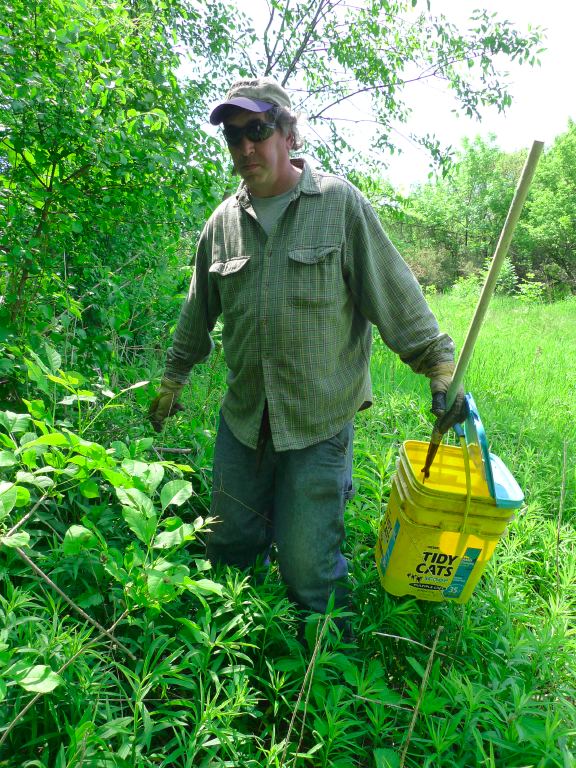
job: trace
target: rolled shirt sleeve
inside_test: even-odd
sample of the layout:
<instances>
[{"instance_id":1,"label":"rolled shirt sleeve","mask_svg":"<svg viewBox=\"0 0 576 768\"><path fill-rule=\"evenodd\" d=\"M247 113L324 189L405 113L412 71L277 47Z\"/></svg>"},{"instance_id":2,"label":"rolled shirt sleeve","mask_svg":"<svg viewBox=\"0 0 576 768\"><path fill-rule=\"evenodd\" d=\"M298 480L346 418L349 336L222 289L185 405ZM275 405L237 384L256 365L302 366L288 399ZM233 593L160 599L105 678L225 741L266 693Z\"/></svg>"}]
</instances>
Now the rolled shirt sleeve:
<instances>
[{"instance_id":1,"label":"rolled shirt sleeve","mask_svg":"<svg viewBox=\"0 0 576 768\"><path fill-rule=\"evenodd\" d=\"M172 346L167 350L165 376L171 380L180 383L185 383L193 366L206 360L214 347L210 334L221 311L219 296L209 278L209 258L207 248L210 238L210 227L207 225L202 233L197 250L194 270L187 297L182 306L172 342Z\"/></svg>"},{"instance_id":2,"label":"rolled shirt sleeve","mask_svg":"<svg viewBox=\"0 0 576 768\"><path fill-rule=\"evenodd\" d=\"M386 235L375 211L364 199L360 198L358 204L358 214L352 228L352 234L346 256L345 269L351 290L363 315L377 327L384 343L417 373L425 373L438 362L452 360L454 356L454 343L448 335L440 332L436 319L429 307L418 283L409 267Z\"/></svg>"}]
</instances>

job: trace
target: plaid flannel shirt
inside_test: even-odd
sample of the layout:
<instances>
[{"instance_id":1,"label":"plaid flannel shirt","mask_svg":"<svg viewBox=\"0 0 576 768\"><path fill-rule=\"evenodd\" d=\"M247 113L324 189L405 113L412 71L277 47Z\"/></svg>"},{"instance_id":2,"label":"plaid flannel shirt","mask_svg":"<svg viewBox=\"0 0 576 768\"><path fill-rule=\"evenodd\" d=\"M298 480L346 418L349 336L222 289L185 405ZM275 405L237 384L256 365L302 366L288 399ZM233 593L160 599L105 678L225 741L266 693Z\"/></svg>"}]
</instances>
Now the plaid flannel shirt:
<instances>
[{"instance_id":1,"label":"plaid flannel shirt","mask_svg":"<svg viewBox=\"0 0 576 768\"><path fill-rule=\"evenodd\" d=\"M219 316L223 317L222 340L228 370L227 387L222 409L227 424L240 442L255 449L266 399L268 403L272 439L276 450L300 449L336 435L357 411L373 402L369 369L373 323L386 344L417 372L425 373L436 363L453 359L453 340L441 333L413 275L384 232L376 213L355 187L339 177L316 172L301 160L294 161L303 171L285 212L268 237L257 220L244 182L235 195L224 201L209 219L200 238L193 277L167 357L166 377L177 382L185 382L193 365L206 359L213 347L210 334Z\"/></svg>"}]
</instances>

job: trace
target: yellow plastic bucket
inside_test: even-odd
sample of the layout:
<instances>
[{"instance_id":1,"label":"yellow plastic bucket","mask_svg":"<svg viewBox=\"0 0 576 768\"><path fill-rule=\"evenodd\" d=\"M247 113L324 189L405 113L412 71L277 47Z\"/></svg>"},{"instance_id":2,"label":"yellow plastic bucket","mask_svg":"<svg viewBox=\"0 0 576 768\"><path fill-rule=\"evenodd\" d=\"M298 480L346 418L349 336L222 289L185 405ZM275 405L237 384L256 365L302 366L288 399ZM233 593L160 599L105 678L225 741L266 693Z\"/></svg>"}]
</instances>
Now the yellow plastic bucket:
<instances>
[{"instance_id":1,"label":"yellow plastic bucket","mask_svg":"<svg viewBox=\"0 0 576 768\"><path fill-rule=\"evenodd\" d=\"M468 478L463 448L441 444L429 477L424 485L420 471L424 465L428 444L420 441L406 441L401 447L387 508L381 523L376 548L376 561L383 588L394 596L409 595L425 600L464 603L469 599L509 522L515 516L511 505L500 507L490 492L480 464L471 456Z\"/></svg>"}]
</instances>

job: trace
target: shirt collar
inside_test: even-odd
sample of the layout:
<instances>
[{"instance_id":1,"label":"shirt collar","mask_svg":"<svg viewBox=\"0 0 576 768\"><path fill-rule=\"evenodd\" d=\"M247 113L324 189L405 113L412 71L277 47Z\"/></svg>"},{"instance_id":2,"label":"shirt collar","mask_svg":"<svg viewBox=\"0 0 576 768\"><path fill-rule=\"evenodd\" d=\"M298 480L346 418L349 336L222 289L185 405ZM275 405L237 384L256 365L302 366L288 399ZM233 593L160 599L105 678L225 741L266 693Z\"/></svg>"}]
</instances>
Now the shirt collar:
<instances>
[{"instance_id":1,"label":"shirt collar","mask_svg":"<svg viewBox=\"0 0 576 768\"><path fill-rule=\"evenodd\" d=\"M294 186L292 199L298 198L301 193L312 195L321 194L321 192L315 172L311 169L308 163L302 158L295 158L290 161L294 166L302 170L298 183ZM250 195L243 179L235 193L238 203L245 208L251 206Z\"/></svg>"}]
</instances>

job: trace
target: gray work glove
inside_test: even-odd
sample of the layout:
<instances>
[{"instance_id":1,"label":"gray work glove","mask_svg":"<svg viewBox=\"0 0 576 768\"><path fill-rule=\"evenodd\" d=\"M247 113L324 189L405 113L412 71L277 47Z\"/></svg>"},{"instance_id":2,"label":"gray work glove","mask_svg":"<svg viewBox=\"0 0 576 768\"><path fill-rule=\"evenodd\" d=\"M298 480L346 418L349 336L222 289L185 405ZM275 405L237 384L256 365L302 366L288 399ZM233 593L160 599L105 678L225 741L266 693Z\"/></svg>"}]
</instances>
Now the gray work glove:
<instances>
[{"instance_id":1,"label":"gray work glove","mask_svg":"<svg viewBox=\"0 0 576 768\"><path fill-rule=\"evenodd\" d=\"M447 392L453 377L455 366L451 360L434 365L426 374L430 380L430 385L432 396L432 412L437 418L435 428L443 435L456 424L462 423L468 416L468 409L462 385L457 392L451 407L447 410L446 399Z\"/></svg>"},{"instance_id":2,"label":"gray work glove","mask_svg":"<svg viewBox=\"0 0 576 768\"><path fill-rule=\"evenodd\" d=\"M161 383L156 395L149 406L148 416L156 433L162 430L165 419L184 409L178 400L184 385L179 383L174 382L166 378L162 378Z\"/></svg>"}]
</instances>

